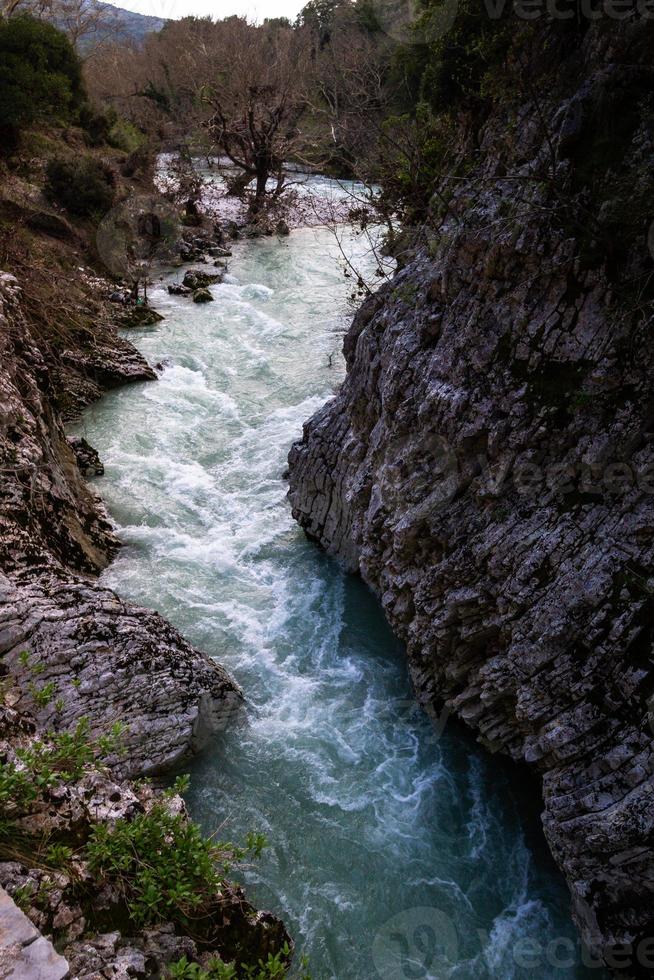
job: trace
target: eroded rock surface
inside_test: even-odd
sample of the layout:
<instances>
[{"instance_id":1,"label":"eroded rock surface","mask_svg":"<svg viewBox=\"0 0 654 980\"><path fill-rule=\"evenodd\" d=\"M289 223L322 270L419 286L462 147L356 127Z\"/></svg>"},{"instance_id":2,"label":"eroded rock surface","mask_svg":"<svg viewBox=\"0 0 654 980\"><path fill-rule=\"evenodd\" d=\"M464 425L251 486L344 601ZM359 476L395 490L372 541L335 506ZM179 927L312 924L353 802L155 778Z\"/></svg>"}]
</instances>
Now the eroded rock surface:
<instances>
[{"instance_id":1,"label":"eroded rock surface","mask_svg":"<svg viewBox=\"0 0 654 980\"><path fill-rule=\"evenodd\" d=\"M0 979L5 980L61 980L70 975L68 964L64 958L57 953L50 942L42 936L32 923L16 905L4 889L0 886Z\"/></svg>"},{"instance_id":2,"label":"eroded rock surface","mask_svg":"<svg viewBox=\"0 0 654 980\"><path fill-rule=\"evenodd\" d=\"M609 958L614 943L638 943L654 934L654 754L652 750L652 628L654 608L653 326L646 285L654 271L643 215L617 275L615 251L590 260L582 251L591 221L580 175L594 132L575 145L576 134L631 83L636 106L642 94L638 65L652 39L651 25L613 26L590 30L538 91L547 134L529 100L493 112L476 135L478 149L468 178L450 185L435 228L392 282L364 304L345 339L347 379L337 396L310 420L290 456L290 496L295 516L307 533L373 587L396 634L404 640L417 695L431 713L447 707L470 726L488 748L528 762L542 773L546 838L570 885L574 915L587 942ZM652 193L653 120L647 110L632 116L603 213L623 212ZM628 295L627 282L640 283L640 300ZM636 963L624 976L650 974ZM581 225L564 220L580 207ZM547 55L556 64L555 44Z\"/></svg>"}]
</instances>

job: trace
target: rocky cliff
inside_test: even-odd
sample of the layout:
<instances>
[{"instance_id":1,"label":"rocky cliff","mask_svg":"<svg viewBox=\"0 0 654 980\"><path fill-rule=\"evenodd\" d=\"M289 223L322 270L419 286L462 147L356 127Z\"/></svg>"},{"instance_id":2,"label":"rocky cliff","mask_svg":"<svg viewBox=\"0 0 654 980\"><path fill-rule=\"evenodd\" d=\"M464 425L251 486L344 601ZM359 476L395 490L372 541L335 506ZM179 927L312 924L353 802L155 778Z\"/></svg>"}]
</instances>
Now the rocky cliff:
<instances>
[{"instance_id":1,"label":"rocky cliff","mask_svg":"<svg viewBox=\"0 0 654 980\"><path fill-rule=\"evenodd\" d=\"M406 649L418 699L433 714L447 707L473 729L489 749L527 762L542 775L545 834L570 886L574 916L587 943L623 976L650 975L642 941L654 936L654 761L650 699L653 693L654 511L652 286L654 265L647 241L652 212L654 132L651 21L597 23L576 31L519 25L496 77L497 90L481 113L456 116L455 177L436 184L430 219L419 232L396 277L363 305L344 341L347 377L338 395L310 420L290 456L290 494L294 515L309 535L370 585ZM614 948L624 942L633 949L618 961Z\"/></svg>"}]
</instances>

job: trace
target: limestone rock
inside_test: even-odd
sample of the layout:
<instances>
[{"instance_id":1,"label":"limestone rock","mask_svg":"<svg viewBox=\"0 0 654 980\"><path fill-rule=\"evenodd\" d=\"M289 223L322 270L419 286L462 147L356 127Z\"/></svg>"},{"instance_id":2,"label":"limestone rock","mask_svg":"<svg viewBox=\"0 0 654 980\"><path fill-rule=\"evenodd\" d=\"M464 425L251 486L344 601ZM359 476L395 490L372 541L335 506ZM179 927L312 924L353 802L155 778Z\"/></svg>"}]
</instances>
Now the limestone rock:
<instances>
[{"instance_id":1,"label":"limestone rock","mask_svg":"<svg viewBox=\"0 0 654 980\"><path fill-rule=\"evenodd\" d=\"M205 288L212 284L219 283L222 279L221 273L210 274L200 270L190 270L185 273L183 280L183 285L194 291Z\"/></svg>"},{"instance_id":2,"label":"limestone rock","mask_svg":"<svg viewBox=\"0 0 654 980\"><path fill-rule=\"evenodd\" d=\"M38 710L38 722L58 729L73 726L82 716L89 715L96 730L107 730L117 718L128 724L128 756L115 762L120 771L134 774L164 769L199 749L213 733L221 730L242 699L240 691L220 666L191 647L176 630L155 613L128 604L87 576L104 567L118 546L101 504L84 482L77 461L84 447L79 443L74 454L51 402L52 384L47 361L32 338L20 309L20 289L13 276L0 275L0 465L3 477L0 487L0 655L26 705L34 706L34 666L39 663L38 687L52 691L52 698Z\"/></svg>"},{"instance_id":3,"label":"limestone rock","mask_svg":"<svg viewBox=\"0 0 654 980\"><path fill-rule=\"evenodd\" d=\"M99 476L104 474L104 467L96 450L82 437L69 436L67 440L69 445L74 453L77 465L82 475L86 477Z\"/></svg>"},{"instance_id":4,"label":"limestone rock","mask_svg":"<svg viewBox=\"0 0 654 980\"><path fill-rule=\"evenodd\" d=\"M0 980L62 980L70 976L68 962L56 952L51 943L40 934L38 930L15 904L8 894L0 886Z\"/></svg>"},{"instance_id":5,"label":"limestone rock","mask_svg":"<svg viewBox=\"0 0 654 980\"><path fill-rule=\"evenodd\" d=\"M164 317L155 310L148 306L144 305L136 305L127 307L118 318L118 322L121 328L140 328L150 326L163 321Z\"/></svg>"}]
</instances>

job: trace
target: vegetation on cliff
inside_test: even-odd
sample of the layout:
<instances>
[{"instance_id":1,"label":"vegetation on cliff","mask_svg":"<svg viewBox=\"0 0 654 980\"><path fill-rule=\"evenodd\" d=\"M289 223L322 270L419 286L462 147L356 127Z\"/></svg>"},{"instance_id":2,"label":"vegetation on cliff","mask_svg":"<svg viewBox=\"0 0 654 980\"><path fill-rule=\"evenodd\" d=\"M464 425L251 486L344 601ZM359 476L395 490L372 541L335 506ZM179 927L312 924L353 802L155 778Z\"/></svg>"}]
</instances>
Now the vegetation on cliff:
<instances>
[{"instance_id":1,"label":"vegetation on cliff","mask_svg":"<svg viewBox=\"0 0 654 980\"><path fill-rule=\"evenodd\" d=\"M105 761L121 756L124 726L116 721L108 734L93 738L87 717L81 718L72 730L40 732L34 714L16 708L20 694L10 679L4 679L0 691L0 877L14 899L43 930L51 934L68 959L84 963L85 951L80 935L117 930L136 936L145 929L171 925L180 936L190 935L196 956L207 950L207 977L272 978L286 976L292 951L282 927L256 930L254 912L227 877L239 863L259 856L266 842L262 835L250 834L242 848L206 837L188 817L179 794L188 786L185 777L178 777L168 791L156 791L146 782L119 781ZM174 958L175 944L167 952L160 950L158 966L172 977L202 975L184 955L184 971ZM34 709L43 708L45 685L34 685ZM31 659L25 650L23 658L29 667ZM190 953L189 943L177 947Z\"/></svg>"}]
</instances>

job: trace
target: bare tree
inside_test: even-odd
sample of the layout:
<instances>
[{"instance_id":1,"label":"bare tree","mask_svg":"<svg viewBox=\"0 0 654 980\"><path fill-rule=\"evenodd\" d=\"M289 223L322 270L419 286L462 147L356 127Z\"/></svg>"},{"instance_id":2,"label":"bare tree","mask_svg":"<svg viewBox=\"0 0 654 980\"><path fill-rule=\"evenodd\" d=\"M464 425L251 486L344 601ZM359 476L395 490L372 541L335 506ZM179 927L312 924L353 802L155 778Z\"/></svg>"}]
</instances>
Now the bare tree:
<instances>
[{"instance_id":1,"label":"bare tree","mask_svg":"<svg viewBox=\"0 0 654 980\"><path fill-rule=\"evenodd\" d=\"M89 0L0 0L0 17L10 17L15 14L29 14L36 18L46 20L65 32L83 58L87 58L101 48L114 43L124 36L124 23L118 9L108 4L89 2Z\"/></svg>"},{"instance_id":2,"label":"bare tree","mask_svg":"<svg viewBox=\"0 0 654 980\"><path fill-rule=\"evenodd\" d=\"M13 15L20 7L27 7L26 0L1 0L0 5L0 17L7 18Z\"/></svg>"},{"instance_id":3,"label":"bare tree","mask_svg":"<svg viewBox=\"0 0 654 980\"><path fill-rule=\"evenodd\" d=\"M211 75L200 91L200 99L211 109L211 116L204 125L217 151L225 155L231 163L255 184L250 210L254 216L264 210L268 197L279 198L288 182L284 164L295 156L300 144L299 122L307 107L307 83L310 55L307 32L280 25L258 28L236 17L220 23L214 55L218 60L211 68ZM275 186L269 190L268 183L272 178Z\"/></svg>"},{"instance_id":4,"label":"bare tree","mask_svg":"<svg viewBox=\"0 0 654 980\"><path fill-rule=\"evenodd\" d=\"M86 0L48 0L47 17L67 34L84 60L97 53L100 49L123 39L125 34L125 25L119 10L108 4L93 3Z\"/></svg>"}]
</instances>

